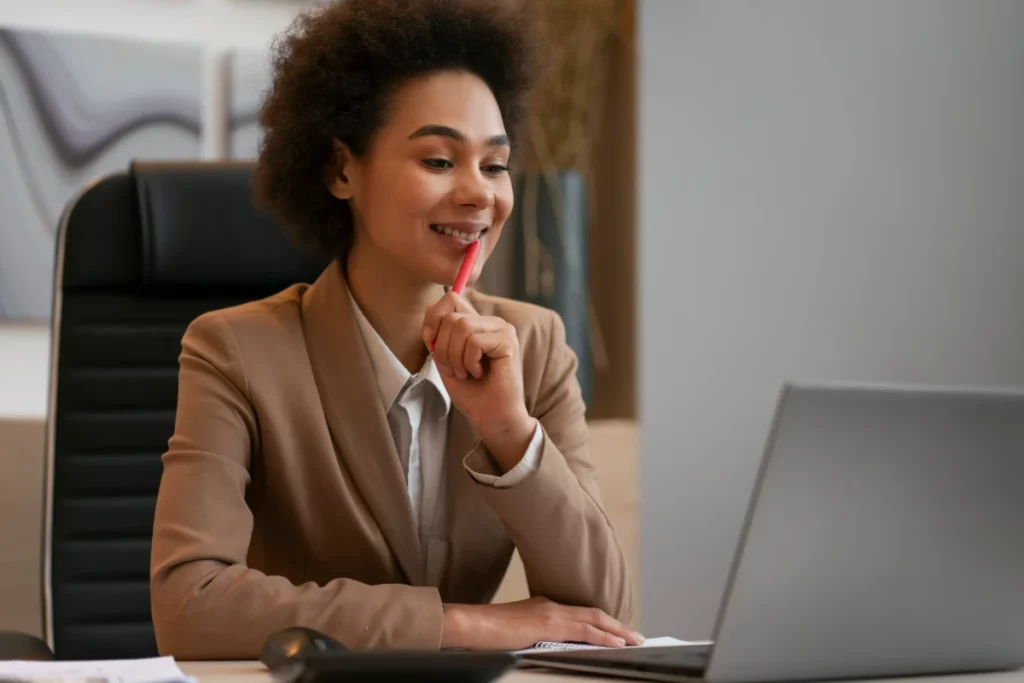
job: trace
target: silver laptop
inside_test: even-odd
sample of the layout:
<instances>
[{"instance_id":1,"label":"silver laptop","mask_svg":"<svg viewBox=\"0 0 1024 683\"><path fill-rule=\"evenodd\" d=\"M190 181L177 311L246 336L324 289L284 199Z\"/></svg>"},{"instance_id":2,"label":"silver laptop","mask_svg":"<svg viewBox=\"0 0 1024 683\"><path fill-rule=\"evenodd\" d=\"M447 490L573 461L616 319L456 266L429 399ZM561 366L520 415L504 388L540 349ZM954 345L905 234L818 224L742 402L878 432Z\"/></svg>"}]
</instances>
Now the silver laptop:
<instances>
[{"instance_id":1,"label":"silver laptop","mask_svg":"<svg viewBox=\"0 0 1024 683\"><path fill-rule=\"evenodd\" d=\"M821 680L1010 670L1024 666L1024 393L990 390L882 386L788 384L782 390L710 646L552 652L524 657L527 664L650 680L673 681L700 679L715 683Z\"/></svg>"}]
</instances>

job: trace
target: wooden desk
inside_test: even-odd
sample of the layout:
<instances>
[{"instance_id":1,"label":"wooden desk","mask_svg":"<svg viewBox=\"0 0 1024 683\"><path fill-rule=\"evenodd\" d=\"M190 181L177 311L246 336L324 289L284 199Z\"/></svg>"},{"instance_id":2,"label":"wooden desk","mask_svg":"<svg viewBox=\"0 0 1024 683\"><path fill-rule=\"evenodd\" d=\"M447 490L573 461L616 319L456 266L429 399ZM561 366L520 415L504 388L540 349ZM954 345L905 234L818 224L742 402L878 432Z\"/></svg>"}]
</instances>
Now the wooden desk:
<instances>
[{"instance_id":1,"label":"wooden desk","mask_svg":"<svg viewBox=\"0 0 1024 683\"><path fill-rule=\"evenodd\" d=\"M262 665L257 662L179 662L179 666L186 674L197 678L200 683L271 683L271 678ZM885 683L1024 683L1024 670L1013 672L973 675L937 677L917 677L910 679L884 679ZM513 670L501 679L501 683L595 683L603 681L624 683L627 679L579 677L569 675Z\"/></svg>"},{"instance_id":2,"label":"wooden desk","mask_svg":"<svg viewBox=\"0 0 1024 683\"><path fill-rule=\"evenodd\" d=\"M179 662L179 667L188 675L197 678L200 683L271 683L271 678L261 663L241 661L243 662ZM582 683L589 683L599 681L621 681L625 679L593 678L585 678L528 671L513 670L501 679L501 683ZM1024 683L1024 678L1011 682L1014 683Z\"/></svg>"}]
</instances>

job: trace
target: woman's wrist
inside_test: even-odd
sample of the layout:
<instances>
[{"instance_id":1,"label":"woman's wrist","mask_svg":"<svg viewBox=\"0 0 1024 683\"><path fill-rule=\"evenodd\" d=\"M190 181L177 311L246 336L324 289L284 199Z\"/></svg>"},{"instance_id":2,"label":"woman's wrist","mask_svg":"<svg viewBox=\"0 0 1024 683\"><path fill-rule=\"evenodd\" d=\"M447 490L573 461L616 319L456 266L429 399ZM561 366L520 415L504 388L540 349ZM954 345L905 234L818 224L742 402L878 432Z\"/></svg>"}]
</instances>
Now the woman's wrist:
<instances>
[{"instance_id":1,"label":"woman's wrist","mask_svg":"<svg viewBox=\"0 0 1024 683\"><path fill-rule=\"evenodd\" d=\"M475 628L473 624L474 620L472 610L466 605L445 603L444 609L441 644L441 649L471 649L474 645L469 636L473 634Z\"/></svg>"},{"instance_id":2,"label":"woman's wrist","mask_svg":"<svg viewBox=\"0 0 1024 683\"><path fill-rule=\"evenodd\" d=\"M481 440L504 474L514 468L524 456L537 428L537 420L524 411L520 414L509 420L482 430L478 430Z\"/></svg>"}]
</instances>

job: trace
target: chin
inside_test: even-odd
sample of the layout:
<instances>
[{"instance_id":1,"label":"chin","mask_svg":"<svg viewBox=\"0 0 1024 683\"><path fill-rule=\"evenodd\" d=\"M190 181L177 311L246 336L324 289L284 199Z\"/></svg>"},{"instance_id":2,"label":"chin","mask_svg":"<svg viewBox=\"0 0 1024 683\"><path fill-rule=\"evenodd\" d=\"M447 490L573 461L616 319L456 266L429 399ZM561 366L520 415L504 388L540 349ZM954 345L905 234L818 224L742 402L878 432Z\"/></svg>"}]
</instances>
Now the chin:
<instances>
[{"instance_id":1,"label":"chin","mask_svg":"<svg viewBox=\"0 0 1024 683\"><path fill-rule=\"evenodd\" d=\"M414 264L410 264L410 270L426 281L437 285L452 286L457 276L461 260L439 255L431 255L427 259L419 258Z\"/></svg>"},{"instance_id":2,"label":"chin","mask_svg":"<svg viewBox=\"0 0 1024 683\"><path fill-rule=\"evenodd\" d=\"M450 266L437 263L429 263L425 264L421 262L411 267L409 270L425 283L446 286L452 286L457 274L457 270L452 270Z\"/></svg>"}]
</instances>

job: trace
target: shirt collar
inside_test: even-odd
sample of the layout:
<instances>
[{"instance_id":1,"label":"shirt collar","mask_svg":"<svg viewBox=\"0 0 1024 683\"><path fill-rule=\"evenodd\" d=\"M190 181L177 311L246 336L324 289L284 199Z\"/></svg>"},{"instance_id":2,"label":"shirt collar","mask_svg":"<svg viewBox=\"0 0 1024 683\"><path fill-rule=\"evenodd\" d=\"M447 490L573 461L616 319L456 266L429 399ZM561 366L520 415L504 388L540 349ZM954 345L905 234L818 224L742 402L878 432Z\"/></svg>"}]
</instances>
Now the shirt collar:
<instances>
[{"instance_id":1,"label":"shirt collar","mask_svg":"<svg viewBox=\"0 0 1024 683\"><path fill-rule=\"evenodd\" d=\"M362 337L366 346L378 385L379 392L385 411L389 412L405 387L425 381L433 385L443 401L445 417L450 410L451 400L431 355L416 375L411 374L393 353L370 323L349 290L348 295Z\"/></svg>"}]
</instances>

